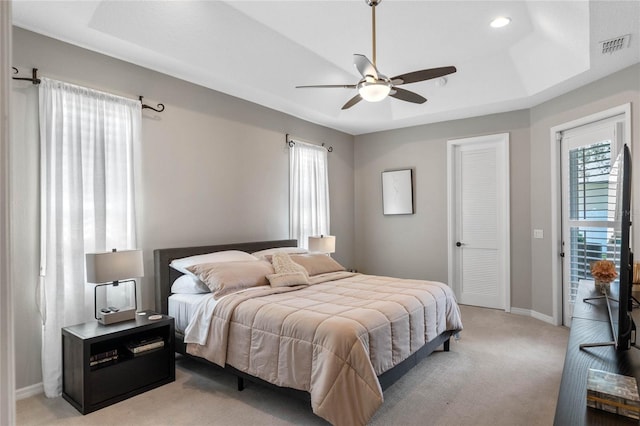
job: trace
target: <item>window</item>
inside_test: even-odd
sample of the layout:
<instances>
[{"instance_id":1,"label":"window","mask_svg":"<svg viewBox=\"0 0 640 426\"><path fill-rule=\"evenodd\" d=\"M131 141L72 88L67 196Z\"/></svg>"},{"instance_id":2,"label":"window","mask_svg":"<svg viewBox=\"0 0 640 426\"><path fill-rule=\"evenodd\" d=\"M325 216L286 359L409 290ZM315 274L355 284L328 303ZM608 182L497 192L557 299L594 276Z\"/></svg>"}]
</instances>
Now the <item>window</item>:
<instances>
[{"instance_id":1,"label":"window","mask_svg":"<svg viewBox=\"0 0 640 426\"><path fill-rule=\"evenodd\" d=\"M316 235L328 235L330 230L330 215L327 150L321 146L291 140L290 148L290 238L297 239L300 247L308 248L308 237Z\"/></svg>"},{"instance_id":2,"label":"window","mask_svg":"<svg viewBox=\"0 0 640 426\"><path fill-rule=\"evenodd\" d=\"M614 237L614 228L605 224L614 219L616 201L615 182L613 182L610 189L609 175L611 171L611 145L609 140L592 145L578 148L570 151L570 186L569 190L570 204L570 220L573 224L570 229L570 261L571 283L575 283L576 288L572 289L571 296L574 301L577 290L577 284L580 279L592 279L590 271L590 263L602 259L609 259L619 262L618 255L620 241ZM581 226L580 221L586 225Z\"/></svg>"}]
</instances>

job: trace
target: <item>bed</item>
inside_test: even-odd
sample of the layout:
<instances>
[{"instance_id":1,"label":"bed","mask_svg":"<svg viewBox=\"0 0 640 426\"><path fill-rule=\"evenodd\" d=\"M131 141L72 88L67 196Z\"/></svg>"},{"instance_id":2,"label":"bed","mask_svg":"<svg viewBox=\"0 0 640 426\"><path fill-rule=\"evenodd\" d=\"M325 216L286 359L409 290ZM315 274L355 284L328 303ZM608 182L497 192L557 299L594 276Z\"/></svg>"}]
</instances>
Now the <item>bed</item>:
<instances>
[{"instance_id":1,"label":"bed","mask_svg":"<svg viewBox=\"0 0 640 426\"><path fill-rule=\"evenodd\" d=\"M440 347L448 352L450 337L462 329L459 310L451 291L445 284L415 280L403 280L338 271L311 276L312 285L252 288L222 298L212 306L206 319L202 316L207 302L199 302L201 298L213 299L210 295L171 295L172 284L183 274L169 266L172 261L190 256L235 250L251 253L276 247L297 247L296 239L206 246L159 249L154 251L156 290L156 310L176 317L176 351L188 356L196 356L225 368L238 377L238 389L242 390L245 379L265 383L310 401L314 413L334 424L366 424L383 402L383 391L422 359ZM194 340L194 323L206 323L204 341ZM190 344L185 344L185 330L189 327L186 337Z\"/></svg>"}]
</instances>

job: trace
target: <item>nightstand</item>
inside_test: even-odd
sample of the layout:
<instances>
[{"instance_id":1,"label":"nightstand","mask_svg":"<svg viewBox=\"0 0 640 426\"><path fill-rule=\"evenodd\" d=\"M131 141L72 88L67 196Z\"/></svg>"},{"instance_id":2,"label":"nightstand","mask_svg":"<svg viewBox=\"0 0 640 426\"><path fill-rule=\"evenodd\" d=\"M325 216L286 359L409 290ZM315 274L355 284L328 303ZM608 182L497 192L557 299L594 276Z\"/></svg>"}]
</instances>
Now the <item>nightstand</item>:
<instances>
[{"instance_id":1,"label":"nightstand","mask_svg":"<svg viewBox=\"0 0 640 426\"><path fill-rule=\"evenodd\" d=\"M156 313L146 310L147 315L137 315L134 320L108 325L103 325L95 321L62 328L63 397L84 415L175 380L175 359L174 318L164 315L159 320L151 320L147 317Z\"/></svg>"}]
</instances>

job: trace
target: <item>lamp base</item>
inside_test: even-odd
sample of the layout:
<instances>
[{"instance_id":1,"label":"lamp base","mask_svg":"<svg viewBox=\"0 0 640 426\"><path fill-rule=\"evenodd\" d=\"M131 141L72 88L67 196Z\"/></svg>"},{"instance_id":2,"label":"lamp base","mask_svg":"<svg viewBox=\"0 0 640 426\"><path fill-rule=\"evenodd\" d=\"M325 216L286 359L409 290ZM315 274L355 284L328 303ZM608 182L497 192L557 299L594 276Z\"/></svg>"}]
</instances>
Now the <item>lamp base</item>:
<instances>
[{"instance_id":1,"label":"lamp base","mask_svg":"<svg viewBox=\"0 0 640 426\"><path fill-rule=\"evenodd\" d=\"M104 325L107 325L135 319L136 313L136 309L131 307L130 309L126 309L115 312L111 312L107 313L100 312L101 317L98 318L98 322Z\"/></svg>"}]
</instances>

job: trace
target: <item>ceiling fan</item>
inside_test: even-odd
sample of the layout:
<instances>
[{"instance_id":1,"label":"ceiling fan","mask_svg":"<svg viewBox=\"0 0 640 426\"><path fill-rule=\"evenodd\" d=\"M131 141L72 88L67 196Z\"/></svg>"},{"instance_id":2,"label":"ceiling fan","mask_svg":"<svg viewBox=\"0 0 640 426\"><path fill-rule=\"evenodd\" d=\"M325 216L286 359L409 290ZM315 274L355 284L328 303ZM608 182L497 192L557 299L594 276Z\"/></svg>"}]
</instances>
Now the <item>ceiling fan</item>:
<instances>
[{"instance_id":1,"label":"ceiling fan","mask_svg":"<svg viewBox=\"0 0 640 426\"><path fill-rule=\"evenodd\" d=\"M341 108L344 110L352 107L363 99L370 102L378 102L389 96L405 101L420 104L424 103L427 99L416 93L397 87L401 85L442 77L457 72L455 66L450 66L420 70L399 75L390 79L379 72L376 66L376 31L375 10L382 0L364 0L372 9L372 30L373 62L364 55L360 54L354 54L354 65L363 78L357 84L347 85L318 85L296 86L296 88L338 88L357 89L358 93Z\"/></svg>"}]
</instances>

